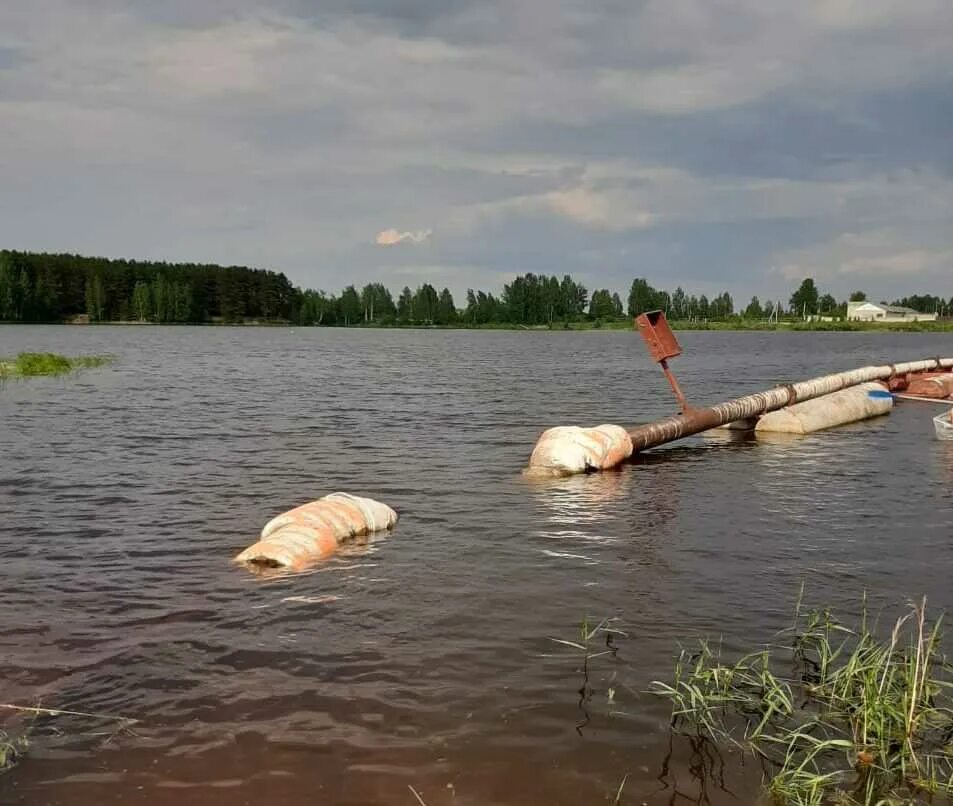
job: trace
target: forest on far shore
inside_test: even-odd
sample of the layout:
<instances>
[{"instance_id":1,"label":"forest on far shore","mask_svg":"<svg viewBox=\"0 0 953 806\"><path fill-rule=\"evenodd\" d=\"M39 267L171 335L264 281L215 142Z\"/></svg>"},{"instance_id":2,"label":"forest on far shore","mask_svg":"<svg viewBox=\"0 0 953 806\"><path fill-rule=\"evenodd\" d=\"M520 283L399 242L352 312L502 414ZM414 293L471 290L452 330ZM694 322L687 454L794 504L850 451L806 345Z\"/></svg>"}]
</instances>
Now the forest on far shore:
<instances>
[{"instance_id":1,"label":"forest on far shore","mask_svg":"<svg viewBox=\"0 0 953 806\"><path fill-rule=\"evenodd\" d=\"M777 317L818 315L843 318L847 304L819 291L811 278L805 279L787 302L761 302L756 296L738 310L728 291L713 297L689 294L679 287L672 293L653 288L644 278L633 279L625 304L618 293L605 289L590 290L567 274L561 278L530 273L517 276L498 293L468 290L465 306L459 308L450 291L426 283L413 290L406 286L395 296L383 284L349 285L338 295L294 286L283 273L239 266L184 263L179 264L0 250L0 321L46 323L75 321L78 317L93 322L208 323L276 322L303 325L505 325L528 326L619 321L648 310L663 309L672 320L695 322L761 321ZM923 312L953 313L953 300L929 294L908 297L894 302ZM856 291L850 299L866 299L864 292Z\"/></svg>"}]
</instances>

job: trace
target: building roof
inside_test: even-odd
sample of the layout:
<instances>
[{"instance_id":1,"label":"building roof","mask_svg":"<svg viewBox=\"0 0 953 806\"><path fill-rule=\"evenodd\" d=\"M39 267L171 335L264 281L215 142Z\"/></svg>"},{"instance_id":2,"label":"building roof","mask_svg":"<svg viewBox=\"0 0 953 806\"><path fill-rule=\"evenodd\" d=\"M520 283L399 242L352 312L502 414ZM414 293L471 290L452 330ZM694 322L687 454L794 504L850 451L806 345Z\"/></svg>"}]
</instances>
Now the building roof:
<instances>
[{"instance_id":1,"label":"building roof","mask_svg":"<svg viewBox=\"0 0 953 806\"><path fill-rule=\"evenodd\" d=\"M900 306L889 305L887 306L883 306L888 313L920 314L921 312L908 307Z\"/></svg>"},{"instance_id":2,"label":"building roof","mask_svg":"<svg viewBox=\"0 0 953 806\"><path fill-rule=\"evenodd\" d=\"M874 309L882 311L889 314L920 315L924 313L908 307L893 305L876 303L869 301L851 302L848 307L854 310L867 309Z\"/></svg>"}]
</instances>

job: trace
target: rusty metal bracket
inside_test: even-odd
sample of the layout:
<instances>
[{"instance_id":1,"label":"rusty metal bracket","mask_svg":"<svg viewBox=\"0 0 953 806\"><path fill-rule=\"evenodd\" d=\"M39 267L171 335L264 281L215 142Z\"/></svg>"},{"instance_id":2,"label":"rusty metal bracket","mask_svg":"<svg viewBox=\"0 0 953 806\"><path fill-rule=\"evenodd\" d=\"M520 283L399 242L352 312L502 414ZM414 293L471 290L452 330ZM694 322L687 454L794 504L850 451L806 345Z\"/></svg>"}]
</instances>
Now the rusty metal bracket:
<instances>
[{"instance_id":1,"label":"rusty metal bracket","mask_svg":"<svg viewBox=\"0 0 953 806\"><path fill-rule=\"evenodd\" d=\"M674 393L683 414L688 414L695 410L689 404L677 380L668 365L668 360L681 354L682 350L668 323L663 310L641 313L635 320L635 326L645 342L651 356L660 366Z\"/></svg>"}]
</instances>

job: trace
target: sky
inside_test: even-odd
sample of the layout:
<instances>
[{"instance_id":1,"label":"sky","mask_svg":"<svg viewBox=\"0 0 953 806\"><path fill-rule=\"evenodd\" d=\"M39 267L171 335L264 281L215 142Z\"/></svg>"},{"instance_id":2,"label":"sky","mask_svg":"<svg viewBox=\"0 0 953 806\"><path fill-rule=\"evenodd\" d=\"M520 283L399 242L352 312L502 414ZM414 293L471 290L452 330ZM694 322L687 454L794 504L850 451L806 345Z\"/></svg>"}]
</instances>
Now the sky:
<instances>
[{"instance_id":1,"label":"sky","mask_svg":"<svg viewBox=\"0 0 953 806\"><path fill-rule=\"evenodd\" d=\"M518 0L200 0L8 0L0 5L0 247L148 259L250 265L284 271L295 284L336 292L347 283L383 282L392 289L429 282L462 297L467 287L497 290L517 273L571 274L589 287L625 292L635 276L662 288L784 300L805 276L840 299L860 288L877 300L924 292L953 296L953 3L948 0Z\"/></svg>"}]
</instances>

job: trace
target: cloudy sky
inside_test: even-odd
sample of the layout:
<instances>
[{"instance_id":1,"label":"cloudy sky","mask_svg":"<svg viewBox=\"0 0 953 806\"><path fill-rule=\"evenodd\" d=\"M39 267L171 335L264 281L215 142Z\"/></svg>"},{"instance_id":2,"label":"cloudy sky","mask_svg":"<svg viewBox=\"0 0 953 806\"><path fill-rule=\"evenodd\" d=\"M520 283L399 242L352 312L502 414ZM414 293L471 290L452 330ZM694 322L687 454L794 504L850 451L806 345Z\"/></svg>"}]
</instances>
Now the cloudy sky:
<instances>
[{"instance_id":1,"label":"cloudy sky","mask_svg":"<svg viewBox=\"0 0 953 806\"><path fill-rule=\"evenodd\" d=\"M840 297L859 287L879 299L921 290L953 295L953 3L948 0L518 0L7 0L0 4L0 247L245 264L284 270L295 283L334 291L347 282L383 281L393 288L428 281L460 294L469 286L493 289L518 272L571 273L593 288L625 289L636 275L662 287L784 299L805 275Z\"/></svg>"}]
</instances>

